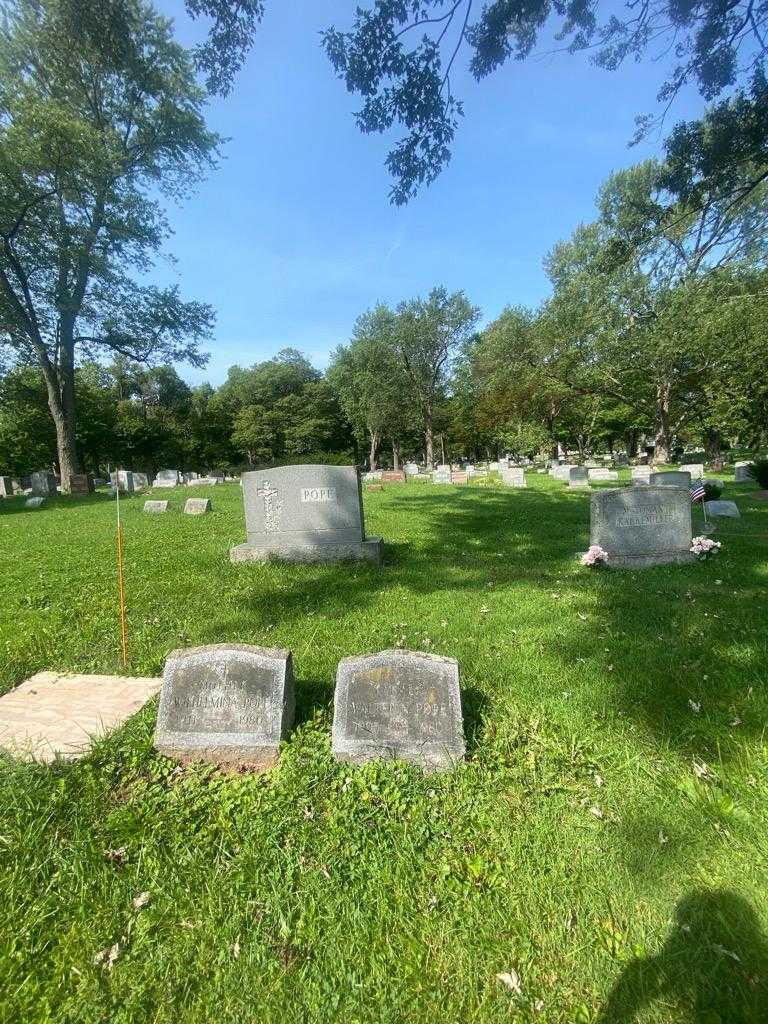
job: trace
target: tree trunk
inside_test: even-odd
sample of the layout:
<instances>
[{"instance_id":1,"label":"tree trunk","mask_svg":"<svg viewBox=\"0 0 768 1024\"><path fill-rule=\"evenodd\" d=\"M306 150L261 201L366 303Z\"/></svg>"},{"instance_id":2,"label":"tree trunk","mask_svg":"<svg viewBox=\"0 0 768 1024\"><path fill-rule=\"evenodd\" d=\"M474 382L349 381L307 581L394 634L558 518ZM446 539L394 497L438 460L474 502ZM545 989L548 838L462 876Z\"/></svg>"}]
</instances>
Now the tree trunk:
<instances>
[{"instance_id":1,"label":"tree trunk","mask_svg":"<svg viewBox=\"0 0 768 1024\"><path fill-rule=\"evenodd\" d=\"M671 447L670 418L670 395L671 389L668 381L662 381L657 385L656 396L657 412L656 410L657 425L655 440L654 462L662 464L669 462Z\"/></svg>"},{"instance_id":2,"label":"tree trunk","mask_svg":"<svg viewBox=\"0 0 768 1024\"><path fill-rule=\"evenodd\" d=\"M374 431L370 431L369 470L372 472L376 470L377 466L377 456L379 441L379 437L378 433Z\"/></svg>"},{"instance_id":3,"label":"tree trunk","mask_svg":"<svg viewBox=\"0 0 768 1024\"><path fill-rule=\"evenodd\" d=\"M398 472L400 467L400 447L398 443L393 440L392 444L393 464L393 471Z\"/></svg>"},{"instance_id":4,"label":"tree trunk","mask_svg":"<svg viewBox=\"0 0 768 1024\"><path fill-rule=\"evenodd\" d=\"M442 458L442 465L446 465L445 449L444 434L440 434L440 439Z\"/></svg>"},{"instance_id":5,"label":"tree trunk","mask_svg":"<svg viewBox=\"0 0 768 1024\"><path fill-rule=\"evenodd\" d=\"M708 462L714 463L721 462L722 458L722 436L715 428L706 428L704 436L706 458Z\"/></svg>"},{"instance_id":6,"label":"tree trunk","mask_svg":"<svg viewBox=\"0 0 768 1024\"><path fill-rule=\"evenodd\" d=\"M432 418L431 409L427 408L424 411L424 424L425 446L426 466L428 470L432 469L434 464L434 457L433 453L434 445L434 441L432 425Z\"/></svg>"}]
</instances>

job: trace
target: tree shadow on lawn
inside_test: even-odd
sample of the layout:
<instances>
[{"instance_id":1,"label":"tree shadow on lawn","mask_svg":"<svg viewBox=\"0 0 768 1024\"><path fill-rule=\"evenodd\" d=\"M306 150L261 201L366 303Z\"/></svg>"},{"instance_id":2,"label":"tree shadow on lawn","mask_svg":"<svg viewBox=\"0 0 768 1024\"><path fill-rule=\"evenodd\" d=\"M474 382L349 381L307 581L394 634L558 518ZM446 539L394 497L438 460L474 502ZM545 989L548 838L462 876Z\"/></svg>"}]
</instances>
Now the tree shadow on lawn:
<instances>
[{"instance_id":1,"label":"tree shadow on lawn","mask_svg":"<svg viewBox=\"0 0 768 1024\"><path fill-rule=\"evenodd\" d=\"M672 1000L693 1024L764 1024L768 1019L768 945L753 907L741 896L728 890L692 891L678 902L673 927L663 947L656 956L634 959L625 967L597 1018L596 1024L629 1024L637 1019L649 1005L661 999L666 1009Z\"/></svg>"},{"instance_id":2,"label":"tree shadow on lawn","mask_svg":"<svg viewBox=\"0 0 768 1024\"><path fill-rule=\"evenodd\" d=\"M686 755L708 756L727 731L750 683L758 683L759 666L754 652L740 645L738 636L764 646L754 609L755 598L768 602L767 579L756 571L761 554L768 556L768 544L755 535L754 522L733 519L720 524L716 536L724 541L724 554L709 562L632 571L593 572L579 567L575 556L588 545L589 495L534 487L526 490L456 489L448 493L396 493L383 506L415 524L413 540L384 541L385 560L382 568L356 563L340 566L282 567L278 585L242 597L252 616L292 625L319 611L328 619L368 606L386 590L401 588L418 595L437 595L442 591L486 594L490 582L495 593L522 588L547 593L554 588L567 599L552 607L561 627L550 632L547 656L557 658L569 674L581 663L604 681L594 689L594 701L640 722L647 731ZM738 734L744 738L758 736L763 725L759 709L744 707ZM718 713L706 722L694 715L689 700Z\"/></svg>"},{"instance_id":3,"label":"tree shadow on lawn","mask_svg":"<svg viewBox=\"0 0 768 1024\"><path fill-rule=\"evenodd\" d=\"M43 504L40 508L26 508L25 503L27 498L35 496L15 496L11 498L0 498L0 516L24 513L31 515L38 514L42 511L65 511L79 506L100 505L106 502L114 502L114 497L108 493L102 492L93 492L86 494L60 495L46 497ZM126 495L126 498L121 498L121 502L132 499Z\"/></svg>"}]
</instances>

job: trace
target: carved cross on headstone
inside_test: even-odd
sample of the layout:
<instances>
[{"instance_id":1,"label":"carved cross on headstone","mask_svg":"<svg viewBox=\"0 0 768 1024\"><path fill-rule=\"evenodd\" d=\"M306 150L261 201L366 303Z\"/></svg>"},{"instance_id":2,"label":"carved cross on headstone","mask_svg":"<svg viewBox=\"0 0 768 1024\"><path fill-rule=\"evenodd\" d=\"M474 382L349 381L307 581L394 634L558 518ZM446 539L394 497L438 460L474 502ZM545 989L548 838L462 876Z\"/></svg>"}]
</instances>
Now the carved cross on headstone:
<instances>
[{"instance_id":1,"label":"carved cross on headstone","mask_svg":"<svg viewBox=\"0 0 768 1024\"><path fill-rule=\"evenodd\" d=\"M282 508L282 503L279 499L279 492L277 488L271 486L267 480L265 480L262 487L258 488L257 495L262 496L264 503L264 529L266 533L278 532L280 528L280 516Z\"/></svg>"}]
</instances>

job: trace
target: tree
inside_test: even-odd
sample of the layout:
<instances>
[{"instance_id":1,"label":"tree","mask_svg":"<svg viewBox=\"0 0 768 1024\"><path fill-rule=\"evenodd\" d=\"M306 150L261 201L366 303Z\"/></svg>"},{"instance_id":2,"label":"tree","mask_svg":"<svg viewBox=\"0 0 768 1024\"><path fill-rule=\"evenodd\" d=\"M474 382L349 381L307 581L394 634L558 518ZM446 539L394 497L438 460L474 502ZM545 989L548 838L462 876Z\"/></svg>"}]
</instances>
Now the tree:
<instances>
[{"instance_id":1,"label":"tree","mask_svg":"<svg viewBox=\"0 0 768 1024\"><path fill-rule=\"evenodd\" d=\"M137 0L105 5L105 17L119 23L118 43L106 58L104 46L73 30L70 5L51 0L16 0L0 32L0 320L3 342L21 359L35 362L45 383L49 409L54 422L63 490L68 488L70 475L78 471L75 371L77 352L94 359L101 353L120 353L138 361L183 360L205 365L198 343L209 336L213 318L209 306L181 300L176 289L161 289L136 283L129 272L146 270L169 231L153 190L180 198L214 164L219 138L206 129L202 114L204 92L195 82L191 58L171 37L169 23Z\"/></svg>"},{"instance_id":2,"label":"tree","mask_svg":"<svg viewBox=\"0 0 768 1024\"><path fill-rule=\"evenodd\" d=\"M479 310L471 305L462 291L449 294L445 288L439 287L432 290L426 300L416 299L401 303L397 308L392 335L392 344L410 383L410 389L421 416L425 447L425 457L428 468L434 464L434 437L433 424L436 405L448 382L454 356L461 345L468 339L479 317Z\"/></svg>"},{"instance_id":3,"label":"tree","mask_svg":"<svg viewBox=\"0 0 768 1024\"><path fill-rule=\"evenodd\" d=\"M385 437L392 438L395 469L399 460L400 441L412 417L408 393L409 383L393 346L395 315L387 306L380 304L358 317L350 343L346 346L339 346L332 354L327 376L337 393L342 410L349 421L358 440L368 448L368 463L370 471L377 469L379 450Z\"/></svg>"},{"instance_id":4,"label":"tree","mask_svg":"<svg viewBox=\"0 0 768 1024\"><path fill-rule=\"evenodd\" d=\"M768 234L768 208L764 184L737 201L712 193L694 206L680 201L668 207L657 186L662 173L658 164L649 161L611 176L598 195L599 221L579 228L570 240L555 247L546 263L555 290L543 321L574 353L575 361L568 374L558 378L583 394L599 394L629 406L654 423L657 462L668 461L674 436L692 418L704 388L722 359L719 341L701 331L694 312L704 303L712 316L716 312L718 288L729 286L725 269L752 268L764 264Z\"/></svg>"},{"instance_id":5,"label":"tree","mask_svg":"<svg viewBox=\"0 0 768 1024\"><path fill-rule=\"evenodd\" d=\"M740 144L728 153L721 145L711 147L728 166L763 163L768 143L764 72L768 18L768 6L748 0L657 0L640 4L626 0L624 15L613 6L601 17L598 5L584 0L487 0L473 21L473 0L379 0L356 8L351 29L343 32L331 26L323 35L323 44L333 67L348 89L362 98L363 104L356 117L361 132L383 132L399 125L405 133L386 158L394 182L391 193L394 203L406 203L424 183L430 183L446 165L463 109L451 86L451 73L462 48L469 51L469 69L478 82L511 59L524 60L533 52L541 32L548 31L571 53L589 50L595 63L611 71L624 63L673 51L677 60L668 79L660 86L659 97L666 111L685 85L693 84L706 99L735 104L731 112L722 106L717 120L726 125L738 119ZM638 119L640 135L659 119L646 116ZM669 156L682 144L678 139Z\"/></svg>"}]
</instances>

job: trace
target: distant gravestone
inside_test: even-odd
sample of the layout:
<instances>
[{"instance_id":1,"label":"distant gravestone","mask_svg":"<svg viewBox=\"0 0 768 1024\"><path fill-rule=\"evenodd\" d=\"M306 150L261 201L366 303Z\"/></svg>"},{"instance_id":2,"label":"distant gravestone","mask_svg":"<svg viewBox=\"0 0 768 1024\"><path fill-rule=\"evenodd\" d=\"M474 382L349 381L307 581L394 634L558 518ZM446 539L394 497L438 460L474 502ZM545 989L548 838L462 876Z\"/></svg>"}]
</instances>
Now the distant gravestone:
<instances>
[{"instance_id":1,"label":"distant gravestone","mask_svg":"<svg viewBox=\"0 0 768 1024\"><path fill-rule=\"evenodd\" d=\"M604 467L590 467L588 470L588 477L590 481L617 481L619 477L617 472Z\"/></svg>"},{"instance_id":2,"label":"distant gravestone","mask_svg":"<svg viewBox=\"0 0 768 1024\"><path fill-rule=\"evenodd\" d=\"M286 650L270 649L246 645L219 644L171 652L165 665L154 745L161 753L183 762L200 761L232 767L248 767L263 771L276 763L280 741L285 738L293 720L295 699L291 652Z\"/></svg>"},{"instance_id":3,"label":"distant gravestone","mask_svg":"<svg viewBox=\"0 0 768 1024\"><path fill-rule=\"evenodd\" d=\"M43 496L28 497L25 502L25 507L32 509L38 509L44 504L45 500Z\"/></svg>"},{"instance_id":4,"label":"distant gravestone","mask_svg":"<svg viewBox=\"0 0 768 1024\"><path fill-rule=\"evenodd\" d=\"M407 760L432 769L450 768L464 757L465 751L459 684L459 668L455 659L418 652L389 650L374 654L343 659L338 666L335 691L332 748L336 759L360 763L378 758Z\"/></svg>"},{"instance_id":5,"label":"distant gravestone","mask_svg":"<svg viewBox=\"0 0 768 1024\"><path fill-rule=\"evenodd\" d=\"M13 487L12 478L9 476L0 476L0 497L13 497Z\"/></svg>"},{"instance_id":6,"label":"distant gravestone","mask_svg":"<svg viewBox=\"0 0 768 1024\"><path fill-rule=\"evenodd\" d=\"M650 483L651 470L650 466L641 465L632 467L631 474L631 480L634 485L646 485Z\"/></svg>"},{"instance_id":7,"label":"distant gravestone","mask_svg":"<svg viewBox=\"0 0 768 1024\"><path fill-rule=\"evenodd\" d=\"M451 471L451 478L450 483L457 485L463 485L468 483L469 477L466 472L456 471Z\"/></svg>"},{"instance_id":8,"label":"distant gravestone","mask_svg":"<svg viewBox=\"0 0 768 1024\"><path fill-rule=\"evenodd\" d=\"M211 500L207 498L190 498L186 500L183 512L188 515L200 515L208 513L211 509Z\"/></svg>"},{"instance_id":9,"label":"distant gravestone","mask_svg":"<svg viewBox=\"0 0 768 1024\"><path fill-rule=\"evenodd\" d=\"M144 504L143 511L146 513L165 513L168 508L168 500L158 500L146 500Z\"/></svg>"},{"instance_id":10,"label":"distant gravestone","mask_svg":"<svg viewBox=\"0 0 768 1024\"><path fill-rule=\"evenodd\" d=\"M88 474L72 474L69 479L69 489L71 494L86 494L94 491L94 481L92 476Z\"/></svg>"},{"instance_id":11,"label":"distant gravestone","mask_svg":"<svg viewBox=\"0 0 768 1024\"><path fill-rule=\"evenodd\" d=\"M524 468L513 468L501 469L501 478L502 482L505 486L516 487L527 487Z\"/></svg>"},{"instance_id":12,"label":"distant gravestone","mask_svg":"<svg viewBox=\"0 0 768 1024\"><path fill-rule=\"evenodd\" d=\"M738 507L735 502L727 500L711 500L704 503L706 512L709 516L716 517L725 517L740 518L740 513Z\"/></svg>"},{"instance_id":13,"label":"distant gravestone","mask_svg":"<svg viewBox=\"0 0 768 1024\"><path fill-rule=\"evenodd\" d=\"M490 462L488 467L491 472L499 472L502 467L501 466L500 462ZM508 462L507 465L508 467Z\"/></svg>"},{"instance_id":14,"label":"distant gravestone","mask_svg":"<svg viewBox=\"0 0 768 1024\"><path fill-rule=\"evenodd\" d=\"M31 480L30 484L33 495L45 497L56 494L57 490L56 475L43 471L39 471L31 474Z\"/></svg>"},{"instance_id":15,"label":"distant gravestone","mask_svg":"<svg viewBox=\"0 0 768 1024\"><path fill-rule=\"evenodd\" d=\"M298 465L245 473L242 478L247 538L247 542L231 549L230 556L233 562L279 559L297 562L332 562L350 560L381 562L382 538L365 538L360 477L356 468L349 466Z\"/></svg>"},{"instance_id":16,"label":"distant gravestone","mask_svg":"<svg viewBox=\"0 0 768 1024\"><path fill-rule=\"evenodd\" d=\"M734 468L734 482L738 482L753 481L750 471L754 463L752 462L736 462Z\"/></svg>"},{"instance_id":17,"label":"distant gravestone","mask_svg":"<svg viewBox=\"0 0 768 1024\"><path fill-rule=\"evenodd\" d=\"M113 488L119 486L120 490L129 493L133 493L136 488L135 475L132 471L118 470L110 474L110 480Z\"/></svg>"},{"instance_id":18,"label":"distant gravestone","mask_svg":"<svg viewBox=\"0 0 768 1024\"><path fill-rule=\"evenodd\" d=\"M692 479L700 479L704 477L705 468L703 464L698 463L696 464L691 464L681 465L679 468L679 472L688 472Z\"/></svg>"},{"instance_id":19,"label":"distant gravestone","mask_svg":"<svg viewBox=\"0 0 768 1024\"><path fill-rule=\"evenodd\" d=\"M135 490L139 490L146 489L150 486L150 482L148 474L140 472L133 472L133 484Z\"/></svg>"},{"instance_id":20,"label":"distant gravestone","mask_svg":"<svg viewBox=\"0 0 768 1024\"><path fill-rule=\"evenodd\" d=\"M434 470L432 477L433 483L438 484L451 484L451 471L449 466L440 466Z\"/></svg>"},{"instance_id":21,"label":"distant gravestone","mask_svg":"<svg viewBox=\"0 0 768 1024\"><path fill-rule=\"evenodd\" d=\"M615 456L615 460L616 465L620 466L625 467L629 465L629 459L627 454L620 453Z\"/></svg>"},{"instance_id":22,"label":"distant gravestone","mask_svg":"<svg viewBox=\"0 0 768 1024\"><path fill-rule=\"evenodd\" d=\"M571 467L567 480L570 488L585 488L589 487L588 469L581 467Z\"/></svg>"},{"instance_id":23,"label":"distant gravestone","mask_svg":"<svg viewBox=\"0 0 768 1024\"><path fill-rule=\"evenodd\" d=\"M554 478L563 482L568 482L570 478L571 470L578 468L572 464L559 464L553 467L554 472L553 473Z\"/></svg>"},{"instance_id":24,"label":"distant gravestone","mask_svg":"<svg viewBox=\"0 0 768 1024\"><path fill-rule=\"evenodd\" d=\"M406 475L404 471L383 471L381 477L381 483L393 483L400 484L406 482Z\"/></svg>"},{"instance_id":25,"label":"distant gravestone","mask_svg":"<svg viewBox=\"0 0 768 1024\"><path fill-rule=\"evenodd\" d=\"M172 469L165 469L158 472L153 486L157 488L165 488L178 486L181 481L181 476L178 470Z\"/></svg>"},{"instance_id":26,"label":"distant gravestone","mask_svg":"<svg viewBox=\"0 0 768 1024\"><path fill-rule=\"evenodd\" d=\"M362 475L362 479L366 482L377 482L381 481L382 473L381 469L374 471L369 471L363 474Z\"/></svg>"},{"instance_id":27,"label":"distant gravestone","mask_svg":"<svg viewBox=\"0 0 768 1024\"><path fill-rule=\"evenodd\" d=\"M464 471L468 477L473 477L477 472L476 468L474 464L465 464Z\"/></svg>"},{"instance_id":28,"label":"distant gravestone","mask_svg":"<svg viewBox=\"0 0 768 1024\"><path fill-rule=\"evenodd\" d=\"M404 471L407 476L418 476L420 473L420 468L417 464L413 463L408 463L404 465Z\"/></svg>"},{"instance_id":29,"label":"distant gravestone","mask_svg":"<svg viewBox=\"0 0 768 1024\"><path fill-rule=\"evenodd\" d=\"M691 482L691 477L690 473L681 471L667 471L651 473L649 480L650 485L661 486L669 486L690 488Z\"/></svg>"},{"instance_id":30,"label":"distant gravestone","mask_svg":"<svg viewBox=\"0 0 768 1024\"><path fill-rule=\"evenodd\" d=\"M651 485L647 487L606 489L593 492L591 500L591 544L600 546L608 553L608 567L644 567L662 564L688 562L692 560L690 549L692 539L691 508L688 488Z\"/></svg>"}]
</instances>

